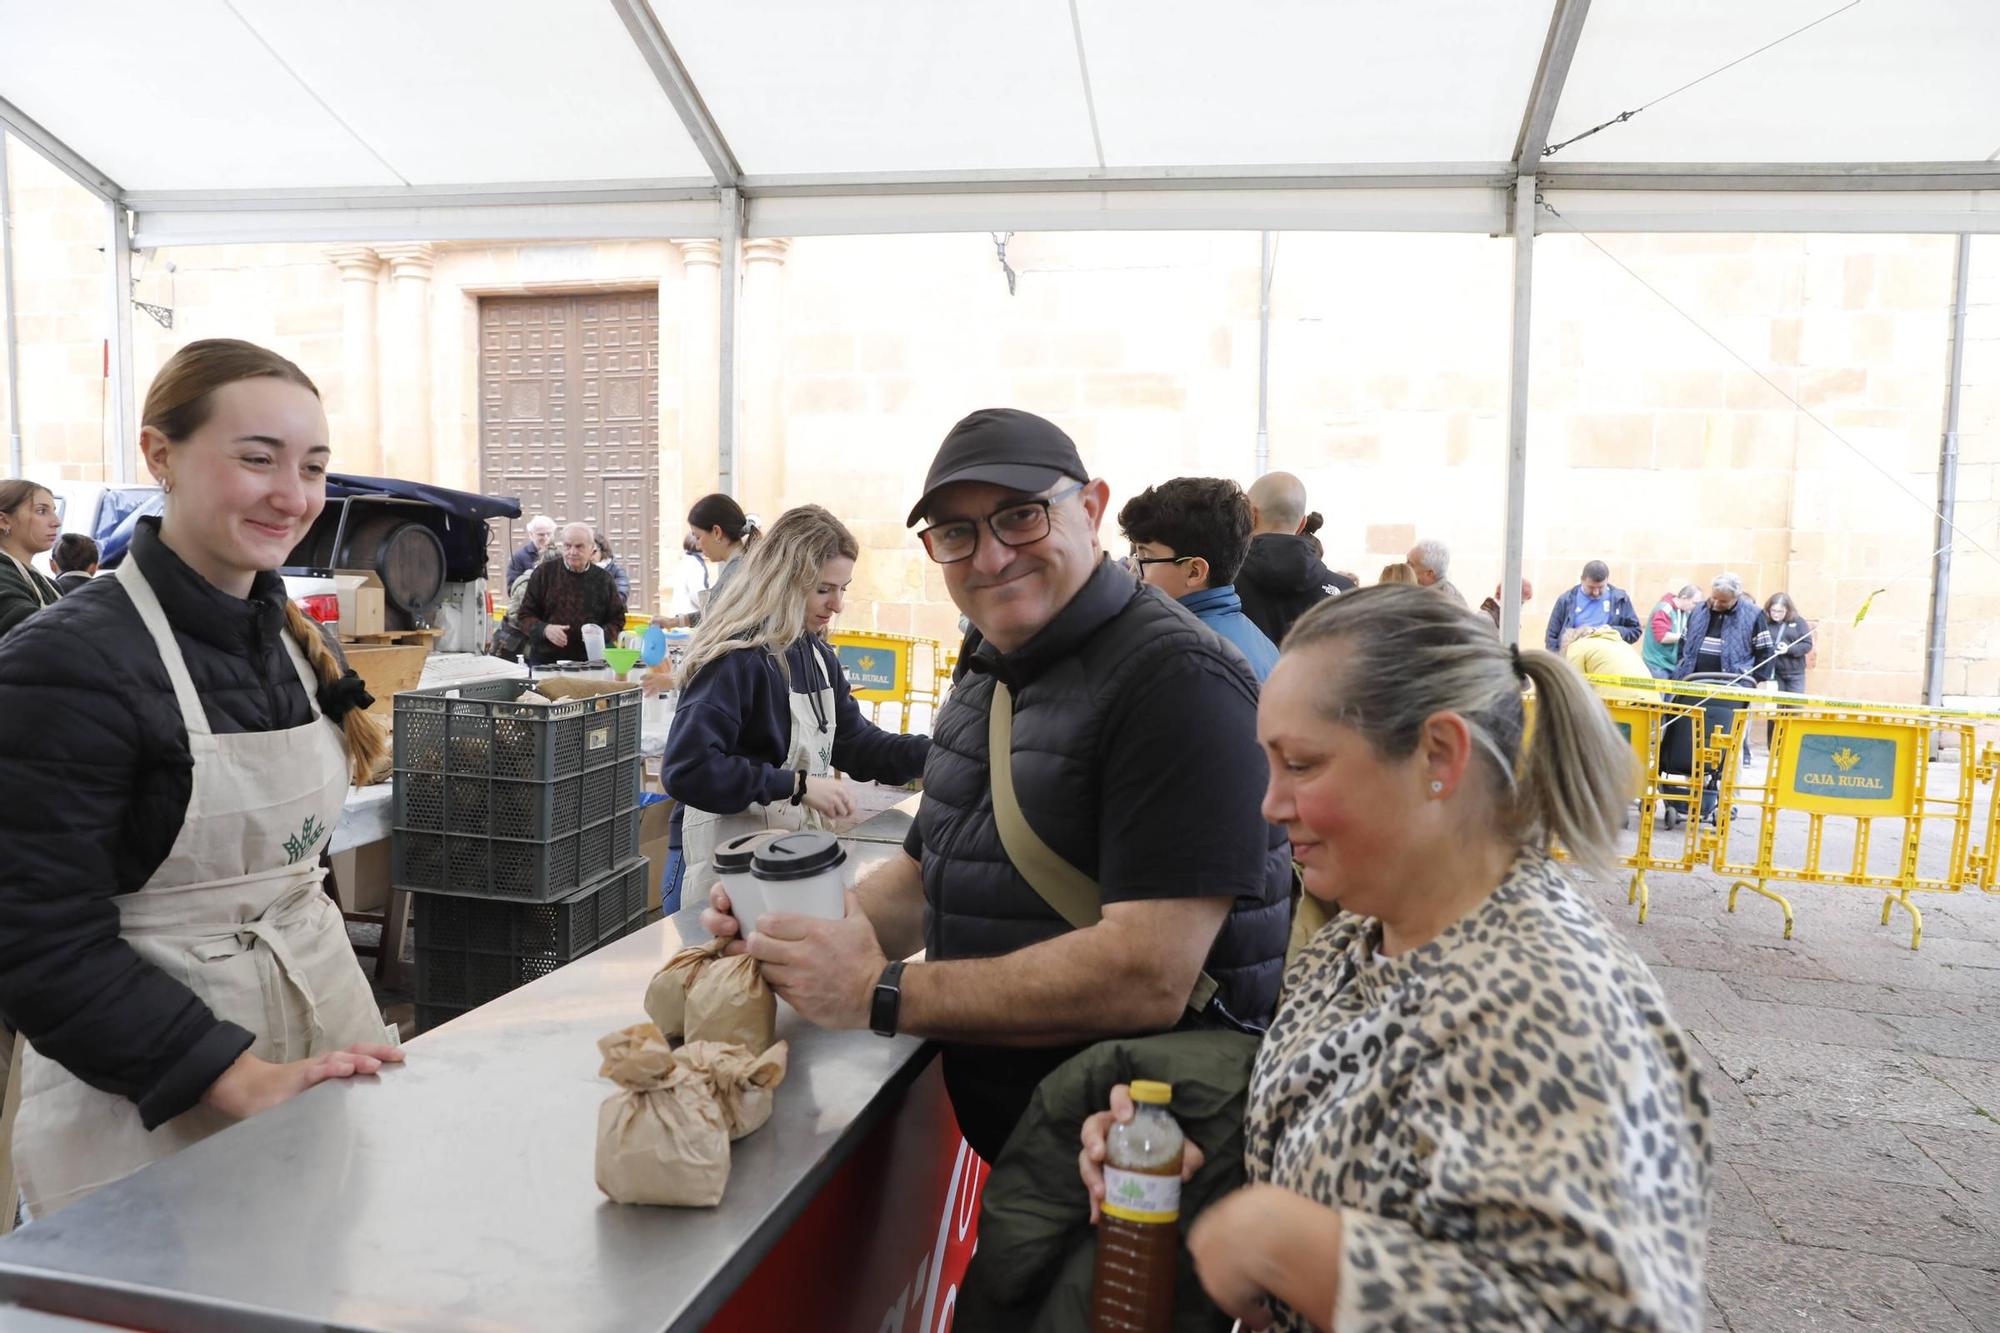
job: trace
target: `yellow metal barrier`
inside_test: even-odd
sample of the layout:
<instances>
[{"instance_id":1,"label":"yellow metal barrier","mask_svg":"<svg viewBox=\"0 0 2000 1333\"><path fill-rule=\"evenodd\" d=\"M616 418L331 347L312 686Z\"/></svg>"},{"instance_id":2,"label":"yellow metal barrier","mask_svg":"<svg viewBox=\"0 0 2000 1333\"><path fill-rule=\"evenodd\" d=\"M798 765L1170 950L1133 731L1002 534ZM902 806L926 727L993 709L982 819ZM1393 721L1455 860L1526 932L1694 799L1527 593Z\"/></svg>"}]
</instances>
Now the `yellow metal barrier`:
<instances>
[{"instance_id":1,"label":"yellow metal barrier","mask_svg":"<svg viewBox=\"0 0 2000 1333\"><path fill-rule=\"evenodd\" d=\"M1642 809L1637 849L1623 861L1636 872L1631 892L1645 920L1645 872L1650 869L1690 871L1703 864L1732 881L1726 908L1732 912L1745 889L1778 903L1784 914L1784 938L1791 938L1796 918L1790 900L1770 887L1773 881L1850 886L1883 893L1882 925L1899 905L1912 917L1911 948L1921 947L1922 917L1912 893L1957 893L1970 885L1992 894L2000 861L2000 748L1980 745L1977 728L1995 715L1911 705L1870 704L1707 685L1592 676L1594 684L1632 743L1658 803L1662 741L1671 718L1703 718L1711 731L1692 756L1696 792L1708 771L1718 776L1713 832L1703 834L1695 821L1678 857L1658 850L1650 810ZM1746 773L1741 758L1744 738L1758 721L1771 723L1770 754L1761 778ZM1781 815L1806 818L1804 856L1792 864L1781 861L1777 845ZM1900 824L1890 858L1872 858L1881 819ZM1932 763L1939 748L1955 748L1960 758L1955 783ZM1730 835L1740 826L1755 833L1741 853ZM1714 726L1708 711L1733 711L1727 726ZM1989 787L1984 809L1979 809L1980 785ZM1844 865L1837 855L1851 829ZM1926 830L1942 832L1925 849Z\"/></svg>"},{"instance_id":2,"label":"yellow metal barrier","mask_svg":"<svg viewBox=\"0 0 2000 1333\"><path fill-rule=\"evenodd\" d=\"M921 716L927 730L949 686L949 659L940 644L933 640L878 631L842 632L829 636L855 698L875 724L908 734Z\"/></svg>"},{"instance_id":3,"label":"yellow metal barrier","mask_svg":"<svg viewBox=\"0 0 2000 1333\"><path fill-rule=\"evenodd\" d=\"M1703 716L1700 708L1653 699L1630 698L1607 703L1613 720L1632 746L1637 773L1638 818L1634 851L1621 860L1634 873L1628 889L1628 904L1636 904L1641 924L1649 915L1648 871L1688 872L1698 868L1707 852L1699 816L1705 779L1721 758L1701 737Z\"/></svg>"}]
</instances>

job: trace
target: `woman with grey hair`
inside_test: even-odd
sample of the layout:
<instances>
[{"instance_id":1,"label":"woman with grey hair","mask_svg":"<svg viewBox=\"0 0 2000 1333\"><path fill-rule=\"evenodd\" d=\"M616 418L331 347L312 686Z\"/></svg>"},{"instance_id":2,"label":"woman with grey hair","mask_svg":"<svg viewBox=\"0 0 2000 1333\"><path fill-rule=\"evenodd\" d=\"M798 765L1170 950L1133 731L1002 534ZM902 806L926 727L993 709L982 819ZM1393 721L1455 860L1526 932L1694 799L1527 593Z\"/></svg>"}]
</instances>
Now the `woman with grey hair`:
<instances>
[{"instance_id":1,"label":"woman with grey hair","mask_svg":"<svg viewBox=\"0 0 2000 1333\"><path fill-rule=\"evenodd\" d=\"M1555 843L1584 865L1608 865L1631 788L1631 754L1583 678L1552 653L1503 646L1480 620L1417 588L1380 585L1321 603L1298 621L1260 698L1259 732L1271 766L1263 813L1288 830L1307 892L1333 913L1288 966L1281 1007L1255 1059L1244 1122L1246 1187L1219 1198L1196 1217L1186 1241L1202 1285L1223 1311L1251 1326L1287 1329L1700 1328L1711 1187L1709 1103L1702 1070L1647 966L1549 855ZM1093 1206L1102 1199L1105 1134L1132 1106L1124 1088L1083 1126L1080 1169ZM1533 737L1526 737L1525 691L1538 699Z\"/></svg>"}]
</instances>

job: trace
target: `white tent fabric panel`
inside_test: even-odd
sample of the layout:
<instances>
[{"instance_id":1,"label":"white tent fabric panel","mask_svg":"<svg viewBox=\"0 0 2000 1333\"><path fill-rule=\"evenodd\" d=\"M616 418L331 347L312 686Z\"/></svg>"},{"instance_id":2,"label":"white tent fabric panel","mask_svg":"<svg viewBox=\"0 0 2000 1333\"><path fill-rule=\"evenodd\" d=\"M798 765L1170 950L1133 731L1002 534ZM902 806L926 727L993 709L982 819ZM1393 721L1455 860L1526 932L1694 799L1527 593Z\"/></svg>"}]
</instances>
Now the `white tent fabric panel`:
<instances>
[{"instance_id":1,"label":"white tent fabric panel","mask_svg":"<svg viewBox=\"0 0 2000 1333\"><path fill-rule=\"evenodd\" d=\"M745 172L753 175L1086 167L1096 165L1085 98L1066 0L1026 0L998 7L951 0L878 0L847 6L816 0L753 0L719 5L710 0L653 0L653 8Z\"/></svg>"},{"instance_id":2,"label":"white tent fabric panel","mask_svg":"<svg viewBox=\"0 0 2000 1333\"><path fill-rule=\"evenodd\" d=\"M1078 0L1078 15L1107 166L1498 161L1510 157L1549 22L1548 0L1266 0Z\"/></svg>"},{"instance_id":3,"label":"white tent fabric panel","mask_svg":"<svg viewBox=\"0 0 2000 1333\"><path fill-rule=\"evenodd\" d=\"M231 0L295 72L409 184L674 178L708 178L707 168L615 11L599 0L344 0L336 7L293 0Z\"/></svg>"},{"instance_id":4,"label":"white tent fabric panel","mask_svg":"<svg viewBox=\"0 0 2000 1333\"><path fill-rule=\"evenodd\" d=\"M1620 0L1592 5L1550 135L1553 144L1672 91L1822 18L1826 21L1558 154L1560 160L1709 162L1984 161L2000 150L2000 80L1993 71L2000 54L2000 5L1990 0L1872 0L1843 8L1841 0Z\"/></svg>"},{"instance_id":5,"label":"white tent fabric panel","mask_svg":"<svg viewBox=\"0 0 2000 1333\"><path fill-rule=\"evenodd\" d=\"M598 0L348 0L336 9L281 0L181 0L169 9L151 0L67 0L9 5L0 19L0 93L128 190L231 191L296 188L395 187L495 180L532 181L707 177L706 167L614 12Z\"/></svg>"},{"instance_id":6,"label":"white tent fabric panel","mask_svg":"<svg viewBox=\"0 0 2000 1333\"><path fill-rule=\"evenodd\" d=\"M13 3L0 12L0 93L125 188L223 189L398 184L395 174L375 158L279 64L222 0L188 0L174 6L171 21L149 0L65 0L55 4Z\"/></svg>"}]
</instances>

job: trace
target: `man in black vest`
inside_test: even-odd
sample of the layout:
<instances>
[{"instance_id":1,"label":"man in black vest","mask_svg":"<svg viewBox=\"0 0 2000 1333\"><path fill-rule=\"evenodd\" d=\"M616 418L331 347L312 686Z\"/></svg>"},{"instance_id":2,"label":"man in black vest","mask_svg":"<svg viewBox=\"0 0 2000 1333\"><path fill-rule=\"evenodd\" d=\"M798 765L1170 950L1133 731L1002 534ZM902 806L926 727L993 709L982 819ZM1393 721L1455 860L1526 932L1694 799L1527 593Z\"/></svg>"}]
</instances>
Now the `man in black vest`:
<instances>
[{"instance_id":1,"label":"man in black vest","mask_svg":"<svg viewBox=\"0 0 2000 1333\"><path fill-rule=\"evenodd\" d=\"M773 987L807 1018L824 1026L910 1033L944 1042L944 1073L961 1128L983 1158L994 1160L1043 1075L1097 1038L1194 1026L1263 1026L1274 1008L1289 925L1289 846L1259 812L1267 771L1255 734L1257 683L1243 662L1192 614L1103 556L1097 533L1111 498L1058 427L1026 412L989 408L959 421L941 446L910 519L971 626L961 679L937 719L919 816L904 851L863 879L845 922L782 920L749 941ZM1002 684L1012 708L1011 782L1031 839L1095 883L1102 918L1073 929L1015 863L1023 842L999 833L989 752L990 709ZM703 923L719 935L737 932L718 888ZM922 947L925 962L899 962Z\"/></svg>"}]
</instances>

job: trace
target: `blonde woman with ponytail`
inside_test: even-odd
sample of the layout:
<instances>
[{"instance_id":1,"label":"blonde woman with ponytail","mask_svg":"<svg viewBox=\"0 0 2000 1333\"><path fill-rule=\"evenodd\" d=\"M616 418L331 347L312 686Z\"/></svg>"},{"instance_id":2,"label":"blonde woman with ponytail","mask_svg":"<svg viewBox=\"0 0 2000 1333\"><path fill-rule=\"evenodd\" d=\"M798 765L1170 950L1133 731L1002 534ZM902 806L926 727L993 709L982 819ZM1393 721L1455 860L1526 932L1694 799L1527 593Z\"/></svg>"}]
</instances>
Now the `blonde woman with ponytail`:
<instances>
[{"instance_id":1,"label":"blonde woman with ponytail","mask_svg":"<svg viewBox=\"0 0 2000 1333\"><path fill-rule=\"evenodd\" d=\"M124 563L18 629L0 651L0 843L11 850L0 870L0 1007L28 1043L12 1074L19 1083L19 1112L1 1127L29 1214L38 1218L324 1080L372 1073L399 1059L324 882L321 856L350 788L384 753L385 737L361 685L317 626L288 600L276 569L324 508L329 431L315 386L293 363L251 343L208 339L183 346L158 373L144 403L140 449L165 498L163 518L142 520Z\"/></svg>"},{"instance_id":2,"label":"blonde woman with ponytail","mask_svg":"<svg viewBox=\"0 0 2000 1333\"><path fill-rule=\"evenodd\" d=\"M1556 842L1584 865L1607 866L1631 791L1631 753L1577 671L1553 654L1499 644L1489 622L1424 588L1383 585L1323 601L1296 622L1260 698L1259 731L1271 768L1263 812L1289 832L1306 890L1332 913L1288 967L1280 1009L1259 1050L1247 1093L1243 1187L1220 1197L1196 1218L1187 1241L1201 1283L1223 1311L1261 1329L1702 1328L1710 1188L1709 1107L1703 1075L1650 970L1548 854ZM1103 1142L1110 1121L1131 1115L1129 1097L1115 1089L1114 1108L1084 1123L1081 1170L1094 1202L1102 1197ZM1524 748L1524 693L1534 691L1535 727Z\"/></svg>"},{"instance_id":3,"label":"blonde woman with ponytail","mask_svg":"<svg viewBox=\"0 0 2000 1333\"><path fill-rule=\"evenodd\" d=\"M921 774L930 738L885 733L861 715L826 633L842 606L860 548L847 528L826 510L811 504L786 511L753 547L725 594L710 601L676 677L681 692L661 774L666 791L679 802L662 889L664 910L678 910L683 883L707 902L714 848L741 834L767 828L796 828L841 819L853 812L852 796L837 771L865 779L904 783Z\"/></svg>"}]
</instances>

